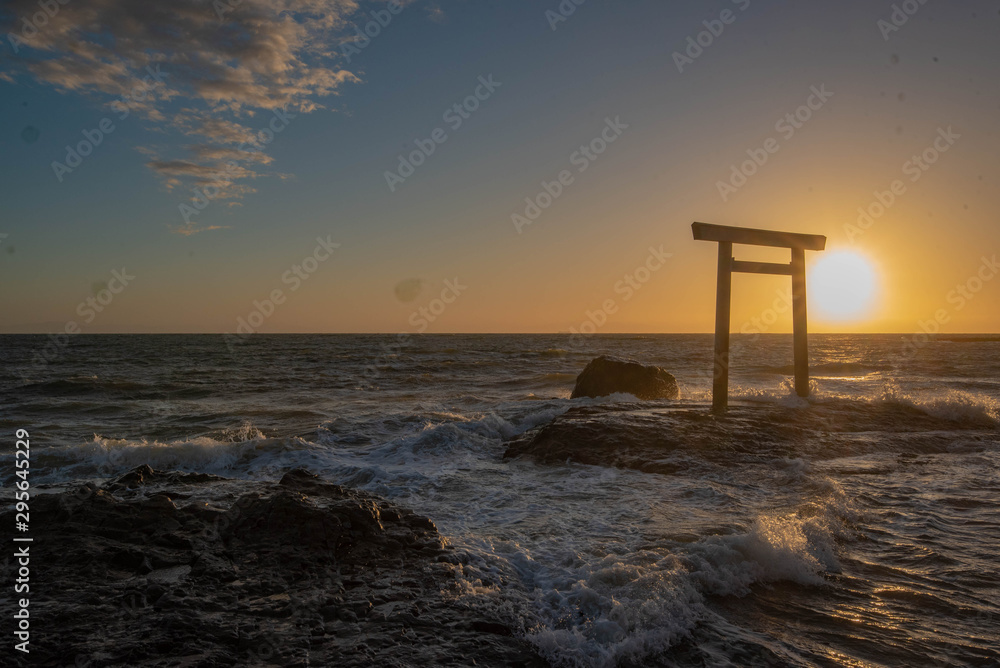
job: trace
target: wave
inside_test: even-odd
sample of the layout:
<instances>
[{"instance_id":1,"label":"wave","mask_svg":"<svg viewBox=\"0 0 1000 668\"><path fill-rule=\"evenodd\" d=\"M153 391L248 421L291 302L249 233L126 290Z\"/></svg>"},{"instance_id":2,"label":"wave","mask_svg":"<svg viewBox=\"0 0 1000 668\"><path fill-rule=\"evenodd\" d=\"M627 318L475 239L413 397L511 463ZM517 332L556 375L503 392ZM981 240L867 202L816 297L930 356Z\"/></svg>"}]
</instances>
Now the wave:
<instances>
[{"instance_id":1,"label":"wave","mask_svg":"<svg viewBox=\"0 0 1000 668\"><path fill-rule=\"evenodd\" d=\"M809 367L811 375L815 376L851 374L856 375L874 373L885 369L884 365L873 365L856 362L831 362L833 363L813 364ZM764 366L759 368L760 372L764 373L784 375L791 375L795 373L795 365L781 365L779 366Z\"/></svg>"},{"instance_id":2,"label":"wave","mask_svg":"<svg viewBox=\"0 0 1000 668\"><path fill-rule=\"evenodd\" d=\"M785 380L775 387L769 389L736 385L730 389L730 400L774 404L792 408L805 408L816 405L841 405L846 409L873 406L901 409L895 414L902 420L913 411L938 419L945 423L958 423L965 427L1000 428L1000 402L988 394L957 390L917 395L905 393L895 384L889 383L874 391L864 394L848 394L829 391L819 382L810 379L810 395L806 398L798 397L790 380ZM689 394L694 398L704 401L711 401L710 391L697 391ZM942 424L942 428L948 428L948 424Z\"/></svg>"},{"instance_id":3,"label":"wave","mask_svg":"<svg viewBox=\"0 0 1000 668\"><path fill-rule=\"evenodd\" d=\"M851 538L845 523L854 511L839 488L830 488L825 496L791 513L761 513L747 526L722 536L705 535L686 542L660 540L652 543L611 544L605 549L580 550L572 539L544 553L530 551L513 541L488 541L475 537L455 546L465 553L454 571L466 602L493 607L494 612L533 644L552 666L609 668L619 665L648 665L652 658L673 650L705 625L727 628L728 637L717 638L729 646L740 642L762 656L768 653L753 636L727 624L712 610L711 598L750 595L756 585L785 581L808 587L827 587L827 575L841 571L836 541ZM521 583L520 589L505 585Z\"/></svg>"},{"instance_id":4,"label":"wave","mask_svg":"<svg viewBox=\"0 0 1000 668\"><path fill-rule=\"evenodd\" d=\"M836 530L831 526L832 516L805 517L798 515L765 514L757 517L747 532L707 539L693 546L687 557L693 575L706 593L725 596L746 596L754 584L781 581L820 586L827 584L822 574L840 572L841 566L836 555L835 538Z\"/></svg>"},{"instance_id":5,"label":"wave","mask_svg":"<svg viewBox=\"0 0 1000 668\"><path fill-rule=\"evenodd\" d=\"M930 416L944 420L963 423L971 426L1000 427L1000 402L988 395L956 390L950 390L944 393L925 397L916 397L901 392L896 385L888 385L881 395L868 399L872 403L883 403L891 405L914 408Z\"/></svg>"},{"instance_id":6,"label":"wave","mask_svg":"<svg viewBox=\"0 0 1000 668\"><path fill-rule=\"evenodd\" d=\"M393 481L407 469L419 476L431 476L443 469L453 470L464 462L470 466L486 452L500 457L508 440L546 423L575 406L595 406L639 402L633 395L617 394L606 397L569 400L548 398L497 405L494 410L465 414L422 405L416 413L380 415L374 420L336 420L323 423L310 433L292 437L268 437L251 422L194 436L171 439L118 439L95 435L91 441L79 445L55 447L34 451L49 472L38 480L48 482L116 476L145 463L155 468L209 473L232 477L270 477L297 466L354 477L356 473L367 480ZM5 461L13 455L4 453L0 461Z\"/></svg>"},{"instance_id":7,"label":"wave","mask_svg":"<svg viewBox=\"0 0 1000 668\"><path fill-rule=\"evenodd\" d=\"M580 399L530 397L526 400L499 405L481 412L467 413L431 406L418 406L416 412L325 422L308 433L292 437L270 438L250 422L189 437L169 439L115 439L96 435L89 443L36 450L50 473L43 477L52 481L117 475L139 465L240 477L263 476L299 465L353 476L360 471L367 480L391 481L407 468L419 476L434 476L435 467L453 469L465 463L470 466L486 452L501 457L507 441L549 422L573 407L606 406L619 410L658 410L674 407L698 411L711 399L708 392L685 392L685 401L643 402L628 394ZM927 438L908 437L912 448L930 451L958 447L960 442L946 434L967 429L996 430L1000 425L1000 403L988 395L954 390L935 395L913 396L890 384L871 394L858 396L827 392L813 380L811 395L806 400L797 396L788 380L771 389L737 386L730 390L732 404L769 404L798 411L814 407L824 410L800 413L801 426L844 434L857 431L884 432L888 438L871 442L874 449L902 447L890 437L912 431L917 419ZM694 449L690 454L699 459L711 455ZM774 419L765 413L760 416L762 430L770 419ZM556 380L570 374L546 374ZM828 453L834 455L840 450L831 446ZM5 453L0 459L6 461L12 455Z\"/></svg>"},{"instance_id":8,"label":"wave","mask_svg":"<svg viewBox=\"0 0 1000 668\"><path fill-rule=\"evenodd\" d=\"M496 450L498 458L505 440L548 422L574 405L569 400L549 399L508 405L509 419L492 412L468 415L423 407L419 415L388 415L375 422L325 423L308 436L268 437L251 422L201 435L168 440L152 439L118 439L95 435L91 441L72 446L62 446L33 450L33 455L46 473L35 474L39 482L51 483L71 480L114 477L145 463L155 468L208 473L237 478L274 477L296 466L348 475L363 471L367 479L395 480L408 468L419 476L458 467L463 461L470 464L485 451ZM7 462L14 454L4 452L0 461ZM590 398L587 403L602 403Z\"/></svg>"},{"instance_id":9,"label":"wave","mask_svg":"<svg viewBox=\"0 0 1000 668\"><path fill-rule=\"evenodd\" d=\"M92 441L76 448L62 450L58 452L47 451L43 454L47 459L63 461L64 473L71 473L76 477L113 477L146 463L155 469L190 471L241 477L261 468L256 460L286 452L298 450L301 444L294 439L269 439L257 437L245 440L219 440L208 437L181 439L169 442L139 440L111 439L95 435Z\"/></svg>"}]
</instances>

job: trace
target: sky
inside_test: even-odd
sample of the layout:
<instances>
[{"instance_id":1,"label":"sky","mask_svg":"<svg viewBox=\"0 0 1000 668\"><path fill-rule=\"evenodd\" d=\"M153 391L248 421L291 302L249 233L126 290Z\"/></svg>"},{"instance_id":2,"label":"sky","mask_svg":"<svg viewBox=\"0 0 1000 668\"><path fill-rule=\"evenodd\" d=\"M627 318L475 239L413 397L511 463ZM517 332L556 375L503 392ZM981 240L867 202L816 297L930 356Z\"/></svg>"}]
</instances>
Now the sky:
<instances>
[{"instance_id":1,"label":"sky","mask_svg":"<svg viewBox=\"0 0 1000 668\"><path fill-rule=\"evenodd\" d=\"M999 251L1000 6L994 1L808 2L741 0L612 3L593 0L356 2L352 0L200 1L69 0L66 4L13 0L0 7L0 283L0 332L642 332L709 332L714 328L716 244L692 240L692 221L827 235L827 251L810 253L810 332L1000 332ZM732 330L788 333L787 277L734 275ZM736 247L737 259L788 262L788 250ZM846 317L838 303L839 275L864 296ZM822 269L823 256L847 258Z\"/></svg>"}]
</instances>

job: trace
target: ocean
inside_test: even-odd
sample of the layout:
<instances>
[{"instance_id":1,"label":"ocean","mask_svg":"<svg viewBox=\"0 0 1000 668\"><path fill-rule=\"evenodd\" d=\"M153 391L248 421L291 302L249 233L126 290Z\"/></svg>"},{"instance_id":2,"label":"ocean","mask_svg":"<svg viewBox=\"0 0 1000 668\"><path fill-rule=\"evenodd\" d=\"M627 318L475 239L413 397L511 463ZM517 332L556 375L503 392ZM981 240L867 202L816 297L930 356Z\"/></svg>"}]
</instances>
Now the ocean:
<instances>
[{"instance_id":1,"label":"ocean","mask_svg":"<svg viewBox=\"0 0 1000 668\"><path fill-rule=\"evenodd\" d=\"M240 342L213 335L80 335L58 343L45 336L0 336L0 426L9 436L22 427L32 434L32 484L38 493L107 480L138 466L215 474L239 480L277 480L287 470L303 466L328 481L374 493L432 519L450 546L463 555L460 595L496 611L553 666L761 665L790 666L998 666L1000 657L1000 339L885 335L812 335L810 343L813 394L805 401L791 392L791 336L734 334L730 402L737 412L807 425L778 449L762 440L761 451L732 453L698 444L668 452L669 474L575 463L540 464L528 459L503 459L507 442L581 405L656 412L709 412L713 337L707 335L453 335L256 335ZM574 379L587 362L605 353L660 366L676 376L681 393L677 401L637 401L628 395L570 400ZM2 443L0 478L8 490L15 480L13 436Z\"/></svg>"}]
</instances>

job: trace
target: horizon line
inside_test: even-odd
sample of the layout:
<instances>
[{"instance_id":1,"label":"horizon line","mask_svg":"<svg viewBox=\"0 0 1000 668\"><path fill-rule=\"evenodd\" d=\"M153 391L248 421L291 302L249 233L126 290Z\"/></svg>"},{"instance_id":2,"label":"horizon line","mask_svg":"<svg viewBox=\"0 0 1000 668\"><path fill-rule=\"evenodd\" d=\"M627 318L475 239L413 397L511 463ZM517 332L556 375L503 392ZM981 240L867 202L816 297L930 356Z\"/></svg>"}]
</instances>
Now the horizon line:
<instances>
[{"instance_id":1,"label":"horizon line","mask_svg":"<svg viewBox=\"0 0 1000 668\"><path fill-rule=\"evenodd\" d=\"M311 332L307 331L277 332L256 332L249 335L243 335L227 332L152 332L146 331L96 332L67 334L63 332L29 331L25 332L0 332L0 336L66 336L70 338L81 336L231 336L243 338L250 338L258 336L403 336L413 337L430 336L562 336L590 338L602 336L714 336L714 332L616 332L583 334L568 332L373 332ZM932 338L963 337L1000 337L1000 332L964 332L928 334L922 331L882 332L862 332L810 331L808 335L879 336L911 336L923 334ZM793 332L763 332L745 333L733 331L730 336L792 336Z\"/></svg>"}]
</instances>

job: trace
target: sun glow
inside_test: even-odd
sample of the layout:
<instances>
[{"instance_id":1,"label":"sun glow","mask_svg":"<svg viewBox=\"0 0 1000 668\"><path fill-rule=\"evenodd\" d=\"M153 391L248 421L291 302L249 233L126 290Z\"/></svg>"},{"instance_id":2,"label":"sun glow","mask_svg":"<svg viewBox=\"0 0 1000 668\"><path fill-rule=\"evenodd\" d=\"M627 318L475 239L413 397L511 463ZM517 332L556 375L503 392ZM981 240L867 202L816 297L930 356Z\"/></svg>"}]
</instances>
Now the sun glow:
<instances>
[{"instance_id":1,"label":"sun glow","mask_svg":"<svg viewBox=\"0 0 1000 668\"><path fill-rule=\"evenodd\" d=\"M874 305L878 284L876 272L870 261L862 255L852 251L842 250L823 253L818 256L810 272L808 281L809 301L810 306L815 305L818 315L833 320L857 320L866 316Z\"/></svg>"}]
</instances>

